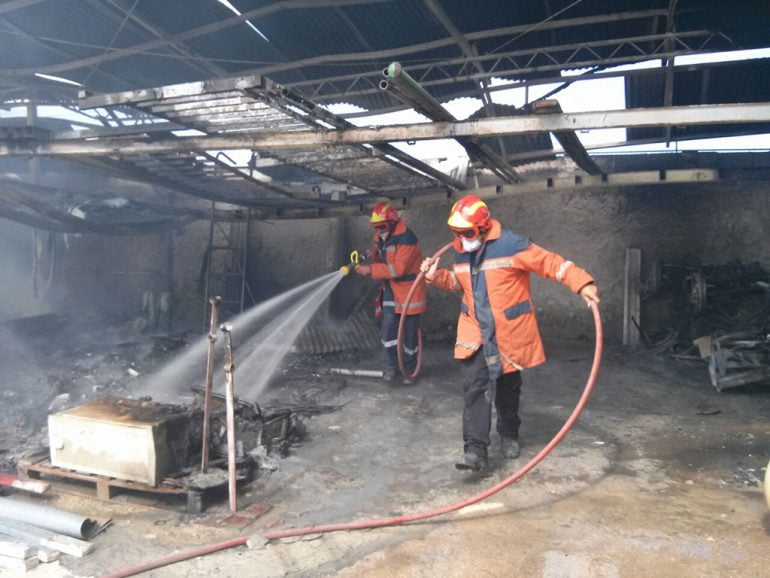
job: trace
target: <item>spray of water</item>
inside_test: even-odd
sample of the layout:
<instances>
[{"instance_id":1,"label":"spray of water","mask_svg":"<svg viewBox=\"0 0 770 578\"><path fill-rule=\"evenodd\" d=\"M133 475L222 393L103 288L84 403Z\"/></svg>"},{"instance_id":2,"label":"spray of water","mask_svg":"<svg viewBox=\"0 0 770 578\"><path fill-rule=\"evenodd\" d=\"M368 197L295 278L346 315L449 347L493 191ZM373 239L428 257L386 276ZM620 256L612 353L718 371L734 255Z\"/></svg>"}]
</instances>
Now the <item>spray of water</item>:
<instances>
[{"instance_id":1,"label":"spray of water","mask_svg":"<svg viewBox=\"0 0 770 578\"><path fill-rule=\"evenodd\" d=\"M334 272L282 315L275 319L244 345L241 350L240 360L237 365L236 374L236 389L239 396L258 401L270 379L278 368L299 334L343 277L342 272Z\"/></svg>"},{"instance_id":2,"label":"spray of water","mask_svg":"<svg viewBox=\"0 0 770 578\"><path fill-rule=\"evenodd\" d=\"M182 399L192 397L191 388L195 386L203 386L209 341L207 336L203 336L186 348L185 352L145 377L134 391L135 396L149 396L158 401L179 403ZM304 303L309 295L315 294L322 286L326 297L342 278L342 273L335 271L287 291L255 306L228 321L233 327L233 335L235 344L249 342L251 337L264 336L258 342L266 342L265 333L266 328L276 323L275 317L279 316L288 309L291 317L291 303L299 300L299 304ZM244 346L239 348L235 364L240 364L239 358L248 352ZM218 354L221 358L221 338L217 344ZM333 285L326 292L326 287L333 280Z\"/></svg>"}]
</instances>

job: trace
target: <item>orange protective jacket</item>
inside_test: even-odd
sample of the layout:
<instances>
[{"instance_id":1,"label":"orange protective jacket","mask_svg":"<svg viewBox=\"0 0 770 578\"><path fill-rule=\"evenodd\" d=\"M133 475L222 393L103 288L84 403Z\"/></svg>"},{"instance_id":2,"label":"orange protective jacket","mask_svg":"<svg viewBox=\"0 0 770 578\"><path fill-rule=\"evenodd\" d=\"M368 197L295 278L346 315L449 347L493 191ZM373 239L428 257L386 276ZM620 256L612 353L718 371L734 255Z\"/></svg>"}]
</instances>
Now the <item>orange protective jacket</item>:
<instances>
[{"instance_id":1,"label":"orange protective jacket","mask_svg":"<svg viewBox=\"0 0 770 578\"><path fill-rule=\"evenodd\" d=\"M420 246L416 235L407 227L403 220L399 219L392 233L384 242L375 234L373 238L375 245L375 260L371 265L371 278L383 280L383 290L386 283L390 286L393 298L392 302L387 298L382 303L383 307L394 306L396 314L401 314L408 293L419 272L421 263L423 259ZM421 313L427 309L427 293L425 284L422 280L412 297L408 310L409 315ZM381 291L380 295L389 293Z\"/></svg>"},{"instance_id":2,"label":"orange protective jacket","mask_svg":"<svg viewBox=\"0 0 770 578\"><path fill-rule=\"evenodd\" d=\"M452 270L439 269L431 285L447 291L460 290L463 294L454 353L456 359L468 359L482 346L491 378L541 364L546 359L536 320L530 292L530 272L564 284L576 293L594 280L589 274L563 258L532 243L527 239L501 227L499 221L493 219L483 247L474 253L464 252L459 238L455 240L455 263Z\"/></svg>"}]
</instances>

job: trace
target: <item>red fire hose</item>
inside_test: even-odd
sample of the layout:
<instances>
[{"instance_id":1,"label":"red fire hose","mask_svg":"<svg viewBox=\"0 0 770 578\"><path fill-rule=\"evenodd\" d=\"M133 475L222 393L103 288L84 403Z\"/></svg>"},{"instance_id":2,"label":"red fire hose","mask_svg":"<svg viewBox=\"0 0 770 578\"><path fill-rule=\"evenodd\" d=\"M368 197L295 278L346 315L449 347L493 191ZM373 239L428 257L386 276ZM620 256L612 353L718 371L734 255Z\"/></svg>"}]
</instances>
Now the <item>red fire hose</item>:
<instances>
[{"instance_id":1,"label":"red fire hose","mask_svg":"<svg viewBox=\"0 0 770 578\"><path fill-rule=\"evenodd\" d=\"M404 358L403 337L408 308L414 293L425 274L421 271L417 276L406 297L399 323L397 338L397 351L399 368L403 376L410 379L415 379L418 375L422 364L423 344L422 333L421 326L418 330L418 349L416 366L412 373L408 374L405 369ZM451 241L434 254L431 260L435 261L439 259L454 245Z\"/></svg>"},{"instance_id":2,"label":"red fire hose","mask_svg":"<svg viewBox=\"0 0 770 578\"><path fill-rule=\"evenodd\" d=\"M597 305L593 303L589 306L592 312L595 325L595 348L592 366L584 389L573 411L560 429L545 447L528 462L512 475L490 488L462 501L436 509L418 513L374 520L331 524L268 532L263 537L268 540L338 531L374 528L404 524L453 512L482 501L516 482L541 462L562 440L577 420L591 395L600 366L603 343L603 333L601 319ZM163 558L107 575L103 578L120 578L134 575L180 561L193 558L214 552L246 544L250 537L242 537L177 553ZM440 250L433 258L438 258L448 249L449 245Z\"/></svg>"}]
</instances>

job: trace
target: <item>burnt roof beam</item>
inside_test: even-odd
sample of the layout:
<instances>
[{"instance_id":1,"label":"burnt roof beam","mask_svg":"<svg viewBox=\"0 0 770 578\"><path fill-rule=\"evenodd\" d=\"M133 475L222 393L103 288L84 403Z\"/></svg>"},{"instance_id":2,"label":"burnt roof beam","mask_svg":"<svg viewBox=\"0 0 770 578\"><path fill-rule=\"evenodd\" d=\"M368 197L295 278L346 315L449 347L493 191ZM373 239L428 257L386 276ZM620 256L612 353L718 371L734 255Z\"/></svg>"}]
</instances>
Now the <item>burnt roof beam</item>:
<instances>
[{"instance_id":1,"label":"burnt roof beam","mask_svg":"<svg viewBox=\"0 0 770 578\"><path fill-rule=\"evenodd\" d=\"M157 101L190 97L211 93L237 91L254 88L266 87L269 81L258 75L249 75L204 81L200 81L168 85L161 87L128 91L101 95L94 95L82 90L78 100L80 108L85 109L124 105L136 107L147 101Z\"/></svg>"},{"instance_id":2,"label":"burnt roof beam","mask_svg":"<svg viewBox=\"0 0 770 578\"><path fill-rule=\"evenodd\" d=\"M56 206L50 199L56 198L61 191L47 187L6 179L0 181L0 199L20 214L14 220L25 222L18 217L25 214L31 219L39 219L41 223L49 222L44 228L59 232L87 232L121 234L147 233L161 231L182 226L205 217L194 213L150 203L139 203L138 208L152 209L152 213L159 216L152 219L105 223L74 216L65 209Z\"/></svg>"},{"instance_id":3,"label":"burnt roof beam","mask_svg":"<svg viewBox=\"0 0 770 578\"><path fill-rule=\"evenodd\" d=\"M152 171L128 160L114 158L107 156L71 155L65 155L66 159L74 163L84 164L122 177L162 187L180 193L194 197L215 201L268 210L276 199L266 199L267 203L258 197L245 200L241 199L236 201L217 192L186 186L182 183ZM297 202L306 207L323 207L327 205L323 202L311 200L297 199ZM290 198L284 200L294 202Z\"/></svg>"},{"instance_id":4,"label":"burnt roof beam","mask_svg":"<svg viewBox=\"0 0 770 578\"><path fill-rule=\"evenodd\" d=\"M397 142L411 140L430 140L463 137L485 138L511 135L584 129L658 127L685 125L752 124L770 122L770 102L662 107L634 109L486 118L469 121L424 123L401 125L328 130L279 131L156 140L149 142L135 142L125 139L104 139L84 141L56 141L32 143L0 142L0 156L73 155L154 154L205 150L252 149L307 149L315 147Z\"/></svg>"},{"instance_id":5,"label":"burnt roof beam","mask_svg":"<svg viewBox=\"0 0 770 578\"><path fill-rule=\"evenodd\" d=\"M696 185L702 188L704 183L721 181L720 172L717 168L704 167L693 169L654 170L619 172L603 175L587 175L577 176L573 174L529 180L518 184L501 184L475 189L474 193L483 199L497 199L505 197L515 197L525 194L544 194L565 191L573 192L605 190L611 190L616 188L660 185L681 187L687 185ZM320 212L304 209L283 209L273 218L282 219L294 219L361 215L365 213L362 202L355 202L345 206L337 207ZM402 209L424 206L434 207L441 204L450 204L460 199L463 193L431 193L402 199L395 207ZM764 178L765 174L757 168L758 178Z\"/></svg>"},{"instance_id":6,"label":"burnt roof beam","mask_svg":"<svg viewBox=\"0 0 770 578\"><path fill-rule=\"evenodd\" d=\"M393 62L384 72L387 78L381 82L381 88L393 95L403 102L411 105L416 111L437 122L454 122L458 120L426 91L410 76L404 71L399 63ZM481 163L502 180L506 182L518 182L522 180L520 175L514 170L506 160L497 153L472 137L456 137L457 142L463 146L471 158Z\"/></svg>"}]
</instances>

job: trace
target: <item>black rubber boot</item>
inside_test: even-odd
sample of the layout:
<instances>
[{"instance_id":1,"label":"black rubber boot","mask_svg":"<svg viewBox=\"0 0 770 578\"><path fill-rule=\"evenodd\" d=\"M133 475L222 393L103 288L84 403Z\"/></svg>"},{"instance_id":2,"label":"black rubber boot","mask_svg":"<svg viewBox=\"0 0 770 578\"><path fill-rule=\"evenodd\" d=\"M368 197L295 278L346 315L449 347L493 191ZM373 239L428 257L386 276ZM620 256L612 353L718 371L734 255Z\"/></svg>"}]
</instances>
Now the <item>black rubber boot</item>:
<instances>
[{"instance_id":1,"label":"black rubber boot","mask_svg":"<svg viewBox=\"0 0 770 578\"><path fill-rule=\"evenodd\" d=\"M455 464L455 467L459 470L464 470L481 471L487 467L487 456L473 451L466 451L463 456L463 460Z\"/></svg>"},{"instance_id":2,"label":"black rubber boot","mask_svg":"<svg viewBox=\"0 0 770 578\"><path fill-rule=\"evenodd\" d=\"M509 459L515 459L519 457L520 453L520 446L517 439L513 438L505 437L501 437L501 453L504 458Z\"/></svg>"}]
</instances>

